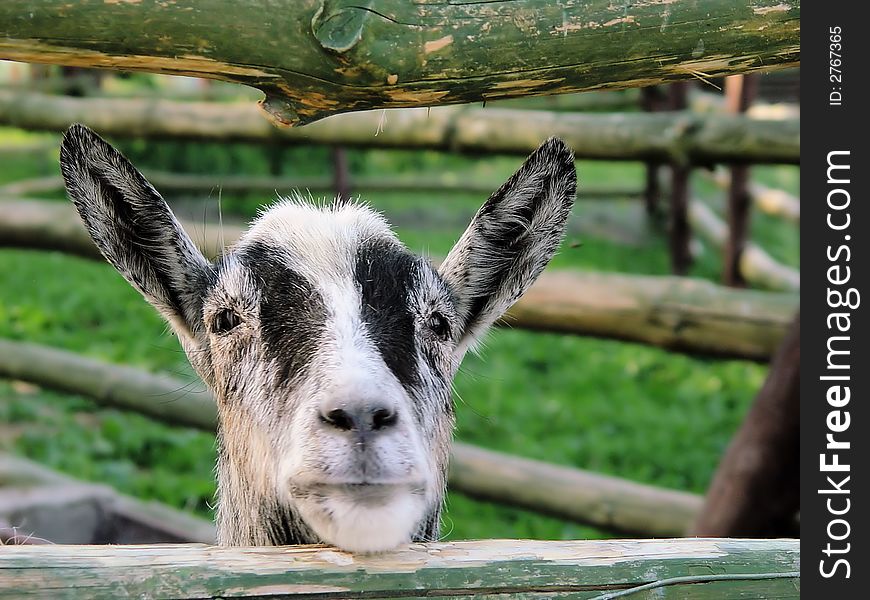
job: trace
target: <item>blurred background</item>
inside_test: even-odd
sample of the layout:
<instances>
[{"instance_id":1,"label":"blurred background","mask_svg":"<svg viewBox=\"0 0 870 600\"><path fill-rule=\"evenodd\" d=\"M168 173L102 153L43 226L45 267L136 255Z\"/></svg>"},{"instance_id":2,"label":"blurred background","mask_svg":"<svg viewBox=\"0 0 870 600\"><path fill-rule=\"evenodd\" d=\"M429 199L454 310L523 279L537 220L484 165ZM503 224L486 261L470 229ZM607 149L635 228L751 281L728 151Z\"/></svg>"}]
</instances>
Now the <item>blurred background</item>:
<instances>
[{"instance_id":1,"label":"blurred background","mask_svg":"<svg viewBox=\"0 0 870 600\"><path fill-rule=\"evenodd\" d=\"M611 476L626 484L624 500L634 493L663 493L648 512L632 516L630 527L619 519L620 502L610 497L587 503L597 480L578 480L574 512L506 492L475 489L473 481L451 487L442 529L445 539L490 538L565 539L678 534L680 522L688 529L728 445L765 381L770 361L796 311L799 261L799 168L796 164L726 165L687 163L671 168L665 161L578 159L579 194L564 243L547 273L576 275L580 292L589 273L621 274L594 287L597 305L581 317L584 299L541 294L494 332L479 355L468 355L456 380L457 440L481 448L573 469L553 476L567 480L580 471ZM57 99L87 102L95 123L112 120L99 99L136 99L146 111L150 100L211 103L210 128L221 131L220 107L255 104L259 91L203 79L0 63L0 340L0 441L0 527L7 541L134 541L208 539L209 527L176 512L212 519L215 451L213 434L107 405L113 383L98 376L89 394L72 395L58 379L74 378L76 368L40 377L15 375L22 342L65 350L87 358L178 378L177 388L143 400L159 404L181 403L204 392L176 341L153 309L107 264L77 247L64 192L58 170L59 134L48 121L63 118ZM200 243L241 227L279 194L300 188L315 197L358 196L384 213L411 250L443 257L484 200L522 163L524 153L488 151L483 143L459 152L379 147L378 137L395 134L402 121L393 112L374 112L369 148L310 142L210 140L134 131L107 137L150 178ZM512 115L501 129L522 136L525 110L553 119L680 110L711 121L736 113L768 121L799 120L799 71L789 71L652 88L506 101L473 107ZM706 326L691 310L715 307L706 298L726 298L706 339L691 333ZM672 498L677 525L660 523ZM163 106L151 118L170 121L175 116ZM26 362L58 368L37 353ZM735 341L723 340L729 329L744 337ZM571 491L553 487L549 495L562 497ZM639 278L677 275L687 280ZM25 120L14 107L31 109ZM619 314L630 294L632 307ZM520 487L536 488L533 478Z\"/></svg>"}]
</instances>

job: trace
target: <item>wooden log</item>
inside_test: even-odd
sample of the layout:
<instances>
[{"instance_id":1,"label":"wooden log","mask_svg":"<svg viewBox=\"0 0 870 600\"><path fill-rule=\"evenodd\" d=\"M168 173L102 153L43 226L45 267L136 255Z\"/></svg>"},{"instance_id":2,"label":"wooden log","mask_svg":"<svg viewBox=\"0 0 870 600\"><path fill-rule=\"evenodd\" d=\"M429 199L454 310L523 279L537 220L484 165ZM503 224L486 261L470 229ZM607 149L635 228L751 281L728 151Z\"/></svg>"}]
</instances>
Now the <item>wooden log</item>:
<instances>
[{"instance_id":1,"label":"wooden log","mask_svg":"<svg viewBox=\"0 0 870 600\"><path fill-rule=\"evenodd\" d=\"M687 274L692 262L692 255L690 246L692 234L688 215L689 205L689 189L690 167L684 164L671 164L671 186L668 213L668 236L671 272L676 275L683 276Z\"/></svg>"},{"instance_id":2,"label":"wooden log","mask_svg":"<svg viewBox=\"0 0 870 600\"><path fill-rule=\"evenodd\" d=\"M503 322L513 327L612 338L651 344L674 351L767 361L785 334L789 315L797 309L798 297L793 294L776 294L753 291L733 291L704 281L681 278L551 270L543 274L527 293L509 311ZM96 260L103 260L69 203L30 200L4 203L0 198L0 246L60 250ZM209 257L219 256L223 241L230 245L243 231L227 222L222 226L185 223L185 227Z\"/></svg>"},{"instance_id":3,"label":"wooden log","mask_svg":"<svg viewBox=\"0 0 870 600\"><path fill-rule=\"evenodd\" d=\"M86 596L94 599L126 597L191 599L237 597L375 598L422 597L542 598L565 597L603 600L650 591L657 598L762 598L799 598L800 553L798 540L679 539L667 540L541 541L527 540L499 540L414 544L396 551L374 555L354 555L324 546L303 546L248 548L197 545L117 546L17 546L0 551L0 598Z\"/></svg>"},{"instance_id":4,"label":"wooden log","mask_svg":"<svg viewBox=\"0 0 870 600\"><path fill-rule=\"evenodd\" d=\"M0 339L0 376L10 379L28 381L55 390L88 396L98 403L145 414L153 418L176 425L213 431L216 424L216 411L213 399L208 392L190 394L191 384L204 388L200 382L185 381L169 376L149 373L131 367L107 364L69 352L38 345Z\"/></svg>"},{"instance_id":5,"label":"wooden log","mask_svg":"<svg viewBox=\"0 0 870 600\"><path fill-rule=\"evenodd\" d=\"M794 533L794 517L800 506L800 317L798 313L788 334L772 363L763 387L723 456L706 497L704 508L691 530L694 535L764 537Z\"/></svg>"},{"instance_id":6,"label":"wooden log","mask_svg":"<svg viewBox=\"0 0 870 600\"><path fill-rule=\"evenodd\" d=\"M772 290L799 291L800 287L800 272L778 262L759 246L751 242L747 242L741 255L739 267L744 278L749 282L759 287ZM689 210L689 218L694 228L701 237L720 250L724 249L728 234L726 225L713 211L702 202L697 200L690 203Z\"/></svg>"},{"instance_id":7,"label":"wooden log","mask_svg":"<svg viewBox=\"0 0 870 600\"><path fill-rule=\"evenodd\" d=\"M800 224L800 202L798 198L782 190L774 189L754 182L749 184L749 188L750 196L754 204L761 210L768 214L776 216L780 216L789 221L796 224Z\"/></svg>"},{"instance_id":8,"label":"wooden log","mask_svg":"<svg viewBox=\"0 0 870 600\"><path fill-rule=\"evenodd\" d=\"M267 95L262 104L276 122L293 126L343 111L475 102L491 99L649 85L659 82L781 68L798 64L800 46L800 0L757 0L751 4L717 0L646 3L623 6L604 0L557 5L539 0L524 0L508 3L409 3L398 0L369 0L359 5L308 0L282 4L279 10L266 0L231 3L207 1L194 10L182 3L123 2L44 0L36 7L30 0L5 0L0 7L0 59L199 76L236 82L259 88Z\"/></svg>"},{"instance_id":9,"label":"wooden log","mask_svg":"<svg viewBox=\"0 0 870 600\"><path fill-rule=\"evenodd\" d=\"M799 300L794 294L765 292L753 290L733 290L704 281L678 277L644 276L570 271L548 271L542 276L511 309L504 320L511 326L537 330L579 334L641 342L676 351L713 355L763 359L771 356L782 339L789 323L789 316L797 308Z\"/></svg>"},{"instance_id":10,"label":"wooden log","mask_svg":"<svg viewBox=\"0 0 870 600\"><path fill-rule=\"evenodd\" d=\"M143 501L121 494L107 486L78 480L26 459L0 453L0 519L22 525L13 532L25 539L32 534L49 539L55 543L214 543L216 539L214 523L180 510L155 502Z\"/></svg>"},{"instance_id":11,"label":"wooden log","mask_svg":"<svg viewBox=\"0 0 870 600\"><path fill-rule=\"evenodd\" d=\"M800 106L798 102L768 102L763 99L754 103L747 109L746 114L752 118L763 119L788 119L800 117ZM693 90L689 96L689 107L694 111L705 114L728 114L727 102L723 94L700 90Z\"/></svg>"},{"instance_id":12,"label":"wooden log","mask_svg":"<svg viewBox=\"0 0 870 600\"><path fill-rule=\"evenodd\" d=\"M302 128L275 129L252 105L147 99L73 98L0 90L0 123L32 130L65 131L72 122L81 122L108 136L134 138L251 142L263 144L341 145L346 147L427 149L455 152L529 154L547 137L560 136L571 146L577 158L588 159L707 163L722 162L780 163L799 164L800 155L800 119L760 120L738 115L700 115L689 112L583 114L468 107L442 107L425 110L370 111L333 117Z\"/></svg>"},{"instance_id":13,"label":"wooden log","mask_svg":"<svg viewBox=\"0 0 870 600\"><path fill-rule=\"evenodd\" d=\"M648 217L655 220L661 217L660 199L661 193L659 178L660 164L649 160L645 165L645 183L643 196L645 205L645 209Z\"/></svg>"},{"instance_id":14,"label":"wooden log","mask_svg":"<svg viewBox=\"0 0 870 600\"><path fill-rule=\"evenodd\" d=\"M60 251L81 257L97 260L104 260L85 229L72 206L65 203L14 198L0 198L0 247L25 248Z\"/></svg>"},{"instance_id":15,"label":"wooden log","mask_svg":"<svg viewBox=\"0 0 870 600\"><path fill-rule=\"evenodd\" d=\"M208 175L145 170L144 174L153 185L171 200L171 195L213 195L220 191L224 193L263 194L263 202L275 199L277 194L286 194L293 190L327 192L335 189L335 179L330 177L306 177L226 175ZM483 199L500 187L502 181L488 181L470 177L460 178L451 173L442 176L406 177L363 177L353 178L348 181L355 190L371 192L426 193L458 193L479 195ZM12 198L64 190L64 183L60 174L0 184L0 199L5 198L8 202ZM615 198L626 199L640 198L642 191L639 187L627 185L620 186L608 185L599 187L584 186L582 201L595 201Z\"/></svg>"},{"instance_id":16,"label":"wooden log","mask_svg":"<svg viewBox=\"0 0 870 600\"><path fill-rule=\"evenodd\" d=\"M691 523L700 507L701 499L698 495L645 485L566 467L561 467L486 450L455 442L450 461L449 489L479 498L538 511L557 517L616 531L655 536L680 536ZM107 364L64 351L31 344L0 340L0 377L23 380L54 389L87 396L101 404L135 411L171 424L215 431L216 410L209 392L188 394L190 383L169 377L153 375L131 368Z\"/></svg>"},{"instance_id":17,"label":"wooden log","mask_svg":"<svg viewBox=\"0 0 870 600\"><path fill-rule=\"evenodd\" d=\"M454 443L451 457L448 488L477 499L524 508L575 522L592 524L608 532L655 537L683 536L689 524L696 518L701 506L701 499L696 494L646 485L618 478L508 455L460 443Z\"/></svg>"}]
</instances>

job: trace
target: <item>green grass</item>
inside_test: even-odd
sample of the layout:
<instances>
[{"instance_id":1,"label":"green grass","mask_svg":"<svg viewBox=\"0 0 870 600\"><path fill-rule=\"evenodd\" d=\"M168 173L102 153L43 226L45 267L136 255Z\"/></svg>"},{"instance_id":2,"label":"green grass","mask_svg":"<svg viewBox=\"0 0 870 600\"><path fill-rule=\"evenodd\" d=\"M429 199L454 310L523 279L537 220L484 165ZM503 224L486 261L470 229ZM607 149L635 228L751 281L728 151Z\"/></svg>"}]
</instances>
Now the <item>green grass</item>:
<instances>
[{"instance_id":1,"label":"green grass","mask_svg":"<svg viewBox=\"0 0 870 600\"><path fill-rule=\"evenodd\" d=\"M485 447L668 487L703 493L720 456L764 378L766 366L742 361L710 361L635 344L504 329L493 332L480 356L468 356L457 379L458 439ZM106 483L129 494L160 500L207 516L213 491L213 438L210 434L162 425L137 415L101 408L87 399L54 393L18 383L0 381L0 447L25 455L78 477ZM46 252L0 250L0 337L37 342L76 351L95 358L190 377L191 371L178 345L154 311L108 265ZM658 274L668 273L667 245L661 233L645 224L636 202L611 202L581 201L553 267ZM409 248L444 255L483 199L472 195L409 197L379 193L368 200L389 215ZM604 533L530 513L450 495L444 529L447 538L565 538L599 536ZM504 178L519 164L516 158L473 160L432 153L353 152L350 159L356 173L371 174L453 171L463 177ZM149 153L150 145L130 143L127 150L145 166L168 170L181 155L183 167L200 172L269 172L267 153L242 147L224 152L218 147L168 146ZM796 228L753 214L753 237L779 259L798 266ZM580 163L581 186L641 184L643 172L639 164ZM0 182L52 173L56 166L45 160L15 159L0 169ZM281 172L307 174L323 168L324 156L301 149L284 153ZM708 251L698 259L691 274L718 281L719 257ZM797 189L795 169L763 170L766 181ZM225 198L226 204L243 217L253 210L252 200Z\"/></svg>"}]
</instances>

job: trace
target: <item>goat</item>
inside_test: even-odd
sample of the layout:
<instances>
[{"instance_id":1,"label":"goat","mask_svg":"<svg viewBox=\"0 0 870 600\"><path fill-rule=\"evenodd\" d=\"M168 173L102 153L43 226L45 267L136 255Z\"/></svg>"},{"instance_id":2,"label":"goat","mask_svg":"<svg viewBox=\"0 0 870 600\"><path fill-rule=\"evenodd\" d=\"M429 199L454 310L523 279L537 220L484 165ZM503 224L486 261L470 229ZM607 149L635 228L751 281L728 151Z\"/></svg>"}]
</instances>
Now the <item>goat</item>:
<instances>
[{"instance_id":1,"label":"goat","mask_svg":"<svg viewBox=\"0 0 870 600\"><path fill-rule=\"evenodd\" d=\"M63 137L60 160L67 192L102 255L169 321L196 372L213 392L218 406L217 515L218 543L226 545L282 545L326 542L352 552L383 552L409 542L438 540L454 414L451 385L463 356L537 278L559 246L577 189L573 155L561 140L551 138L534 151L516 173L485 202L439 268L408 251L379 214L357 201L318 206L297 196L281 200L260 214L239 241L214 263L204 258L159 194L122 154L86 127L74 124Z\"/></svg>"}]
</instances>

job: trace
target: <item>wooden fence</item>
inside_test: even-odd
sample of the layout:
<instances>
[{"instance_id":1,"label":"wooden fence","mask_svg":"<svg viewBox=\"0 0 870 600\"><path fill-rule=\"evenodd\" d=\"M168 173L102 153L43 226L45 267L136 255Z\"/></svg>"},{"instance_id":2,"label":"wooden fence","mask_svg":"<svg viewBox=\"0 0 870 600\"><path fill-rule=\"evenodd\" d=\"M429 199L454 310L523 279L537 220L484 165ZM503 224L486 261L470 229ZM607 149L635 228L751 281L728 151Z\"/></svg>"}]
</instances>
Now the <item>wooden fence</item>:
<instances>
[{"instance_id":1,"label":"wooden fence","mask_svg":"<svg viewBox=\"0 0 870 600\"><path fill-rule=\"evenodd\" d=\"M610 531L651 536L678 536L684 534L697 516L701 505L701 498L691 493L663 489L584 471L511 456L454 442L450 462L449 488L471 496L538 511L568 520L597 526ZM53 389L88 396L103 405L134 411L176 426L187 426L213 432L216 425L216 408L209 392L190 394L183 391L189 388L190 382L167 376L150 374L133 368L103 363L68 352L36 345L0 340L0 377L26 381Z\"/></svg>"},{"instance_id":2,"label":"wooden fence","mask_svg":"<svg viewBox=\"0 0 870 600\"><path fill-rule=\"evenodd\" d=\"M456 5L298 2L279 13L260 0L200 12L195 29L184 7L171 3L108 3L86 0L70 12L66 2L9 0L0 6L0 58L204 76L253 85L266 93L262 104L274 121L293 126L337 113L372 108L424 106L660 83L795 65L799 56L799 1L759 0L750 4L713 0L640 3L627 8L602 0L556 7L536 0L526 0L508 11L486 2ZM156 595L183 597L302 595L321 597L377 597L525 595L613 598L647 591L666 596L798 596L798 541L693 539L584 542L464 542L422 545L375 557L354 557L328 548L98 547L21 547L0 552L0 594L62 595L74 586L95 596ZM684 191L692 164L799 162L799 121L757 120L739 114L700 116L679 110L666 113L587 115L453 107L386 114L360 113L330 118L302 129L274 129L250 107L150 100L74 99L5 90L0 91L0 124L60 131L76 120L113 135L372 147L431 148L450 151L526 153L549 135L563 136L580 158L656 161L674 166L674 197L685 201L677 214L686 230L692 209ZM693 519L699 532L710 525L698 511L698 497L455 446L450 483L457 489L613 529L667 535L682 532ZM213 428L214 410L209 398L197 398L194 405L147 402L153 380L132 371L102 373L90 395L182 424ZM700 318L683 304L674 314L660 312L661 288L650 313L640 299L629 311L596 319L610 323L610 336L632 311L654 325L652 334L614 336L681 348ZM763 410L788 408L795 395L794 347L799 355L799 326L782 343L759 403ZM40 358L22 361L33 348L1 342L8 355L4 375L26 379L33 369L72 358L39 349ZM745 424L739 437L762 449L773 439L782 455L794 444L790 431ZM737 493L750 497L763 488L757 471L739 480L735 490L712 489L705 512ZM68 391L87 384L88 361L81 359L48 384ZM565 319L518 305L513 317L548 328ZM781 323L773 339L742 353L767 356L783 337ZM726 528L740 529L751 506L739 505ZM742 458L733 445L719 470L723 475ZM498 472L499 462L510 460L515 479L483 476ZM736 322L704 324L720 340ZM720 239L716 225L701 209L694 218ZM799 283L792 271L778 271L778 280L794 290ZM631 298L628 283L614 296L612 282L601 298ZM785 502L772 517L791 519L795 507ZM711 304L702 293L687 304ZM524 127L503 127L521 116ZM670 108L685 107L676 94ZM573 329L594 332L588 322ZM157 387L178 383L165 377ZM522 39L523 53L512 51Z\"/></svg>"},{"instance_id":3,"label":"wooden fence","mask_svg":"<svg viewBox=\"0 0 870 600\"><path fill-rule=\"evenodd\" d=\"M591 114L474 107L438 107L427 110L368 111L336 116L301 128L274 128L251 103L184 102L158 99L76 98L0 89L0 123L32 130L63 131L73 122L82 122L104 135L127 138L168 139L290 145L340 145L346 147L423 149L455 152L528 154L550 135L563 138L578 158L603 160L657 160L701 164L727 161L798 164L800 157L800 125L798 119L764 120L738 115L700 115L689 111L650 113L597 113Z\"/></svg>"},{"instance_id":4,"label":"wooden fence","mask_svg":"<svg viewBox=\"0 0 870 600\"><path fill-rule=\"evenodd\" d=\"M675 277L622 275L618 274L550 271L544 274L507 314L501 324L536 330L587 335L641 342L673 350L698 354L768 360L784 337L791 315L797 308L799 299L796 294L731 289L700 280ZM8 199L0 195L0 246L59 250L92 259L103 260L71 205L30 199ZM204 230L196 242L213 258L222 250L224 242L231 243L242 233L240 228L226 224ZM202 231L203 227L190 223L183 224L188 232ZM770 277L779 271L760 271Z\"/></svg>"},{"instance_id":5,"label":"wooden fence","mask_svg":"<svg viewBox=\"0 0 870 600\"><path fill-rule=\"evenodd\" d=\"M426 597L535 598L565 597L594 600L607 600L624 597L687 598L799 598L799 540L700 539L547 542L500 540L415 544L403 550L372 556L354 555L319 546L251 548L234 548L199 545L78 546L18 546L4 548L0 555L0 598L38 597L112 599L126 597L192 599L213 598L422 598Z\"/></svg>"}]
</instances>

